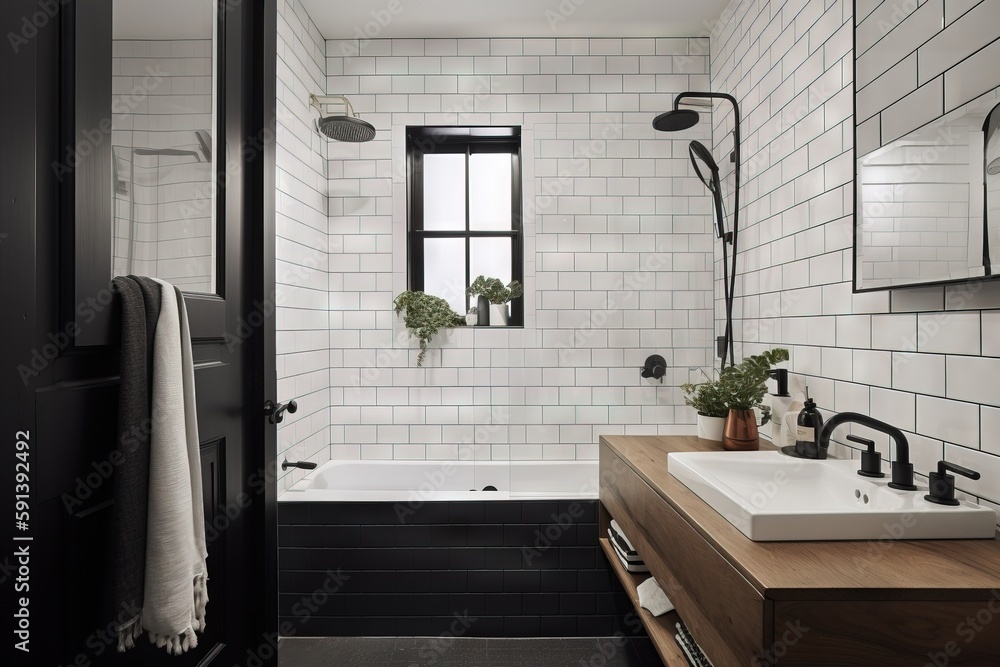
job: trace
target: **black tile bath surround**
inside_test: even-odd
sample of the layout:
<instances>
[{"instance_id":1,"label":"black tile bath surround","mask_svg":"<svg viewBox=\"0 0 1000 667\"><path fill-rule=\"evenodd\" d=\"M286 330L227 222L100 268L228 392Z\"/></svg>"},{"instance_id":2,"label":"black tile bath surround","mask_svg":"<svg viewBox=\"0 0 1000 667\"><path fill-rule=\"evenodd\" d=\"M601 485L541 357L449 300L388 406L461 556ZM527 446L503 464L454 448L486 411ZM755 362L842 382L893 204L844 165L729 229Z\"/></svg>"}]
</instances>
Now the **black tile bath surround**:
<instances>
[{"instance_id":1,"label":"black tile bath surround","mask_svg":"<svg viewBox=\"0 0 1000 667\"><path fill-rule=\"evenodd\" d=\"M531 501L442 501L413 505L405 503L279 502L279 610L284 634L298 636L427 636L448 635L474 637L606 637L620 631L630 635L643 633L628 599L598 545L597 500Z\"/></svg>"}]
</instances>

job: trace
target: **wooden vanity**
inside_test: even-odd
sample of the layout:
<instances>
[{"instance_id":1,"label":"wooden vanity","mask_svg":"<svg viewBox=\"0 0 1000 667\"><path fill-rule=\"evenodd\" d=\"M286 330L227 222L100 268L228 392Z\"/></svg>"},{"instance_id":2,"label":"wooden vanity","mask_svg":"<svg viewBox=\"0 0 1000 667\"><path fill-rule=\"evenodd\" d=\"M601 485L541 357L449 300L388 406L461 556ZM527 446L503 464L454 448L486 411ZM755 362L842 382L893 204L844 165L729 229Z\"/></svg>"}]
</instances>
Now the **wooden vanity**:
<instances>
[{"instance_id":1,"label":"wooden vanity","mask_svg":"<svg viewBox=\"0 0 1000 667\"><path fill-rule=\"evenodd\" d=\"M753 542L667 471L668 452L721 450L721 445L689 436L601 436L600 443L601 543L666 665L688 665L674 639L674 624L680 617L716 667L782 665L907 666L1000 665L1000 540L897 541L892 539L851 542ZM657 618L638 607L635 586L648 576L625 572L607 540L607 528L612 518L619 524L677 610Z\"/></svg>"}]
</instances>

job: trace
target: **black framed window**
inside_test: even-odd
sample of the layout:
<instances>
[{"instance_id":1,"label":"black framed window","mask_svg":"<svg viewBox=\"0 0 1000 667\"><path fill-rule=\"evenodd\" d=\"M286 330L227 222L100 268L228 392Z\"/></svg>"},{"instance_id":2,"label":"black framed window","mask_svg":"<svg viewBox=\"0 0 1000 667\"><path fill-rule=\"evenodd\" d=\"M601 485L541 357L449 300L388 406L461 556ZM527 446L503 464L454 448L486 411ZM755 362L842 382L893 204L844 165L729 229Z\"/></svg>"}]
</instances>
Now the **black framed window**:
<instances>
[{"instance_id":1,"label":"black framed window","mask_svg":"<svg viewBox=\"0 0 1000 667\"><path fill-rule=\"evenodd\" d=\"M466 296L465 290L478 275L500 278L505 284L515 279L523 284L523 237L521 219L521 151L519 127L407 127L408 272L409 289L443 297L459 315L467 313L475 299ZM510 326L523 326L523 297L511 301Z\"/></svg>"}]
</instances>

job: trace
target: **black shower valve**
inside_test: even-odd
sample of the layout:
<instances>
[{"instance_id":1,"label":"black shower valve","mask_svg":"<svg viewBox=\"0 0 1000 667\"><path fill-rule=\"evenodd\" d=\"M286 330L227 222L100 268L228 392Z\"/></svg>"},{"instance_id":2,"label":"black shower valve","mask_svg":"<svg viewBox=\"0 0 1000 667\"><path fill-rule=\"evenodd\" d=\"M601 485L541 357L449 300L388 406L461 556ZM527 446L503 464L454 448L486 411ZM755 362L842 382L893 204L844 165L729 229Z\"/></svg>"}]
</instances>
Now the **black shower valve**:
<instances>
[{"instance_id":1,"label":"black shower valve","mask_svg":"<svg viewBox=\"0 0 1000 667\"><path fill-rule=\"evenodd\" d=\"M657 355L651 355L644 361L644 366L640 369L641 377L649 379L650 378L657 380L662 384L666 371L667 363L663 356Z\"/></svg>"}]
</instances>

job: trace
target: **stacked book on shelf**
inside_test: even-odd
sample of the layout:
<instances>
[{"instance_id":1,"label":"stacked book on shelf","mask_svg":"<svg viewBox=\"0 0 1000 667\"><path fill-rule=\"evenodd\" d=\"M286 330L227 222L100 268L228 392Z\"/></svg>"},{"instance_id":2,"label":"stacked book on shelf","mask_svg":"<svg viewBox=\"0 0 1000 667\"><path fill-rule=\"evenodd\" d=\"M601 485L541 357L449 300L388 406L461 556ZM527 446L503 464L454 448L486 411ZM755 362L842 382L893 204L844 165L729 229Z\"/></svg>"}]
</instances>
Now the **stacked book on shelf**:
<instances>
[{"instance_id":1,"label":"stacked book on shelf","mask_svg":"<svg viewBox=\"0 0 1000 667\"><path fill-rule=\"evenodd\" d=\"M694 667L714 667L711 662L694 639L683 622L677 622L675 626L677 630L677 634L675 634L675 640L681 648L690 664Z\"/></svg>"},{"instance_id":2,"label":"stacked book on shelf","mask_svg":"<svg viewBox=\"0 0 1000 667\"><path fill-rule=\"evenodd\" d=\"M622 564L628 572L639 573L649 572L649 568L644 563L642 559L624 534L615 520L612 520L608 530L609 540Z\"/></svg>"}]
</instances>

